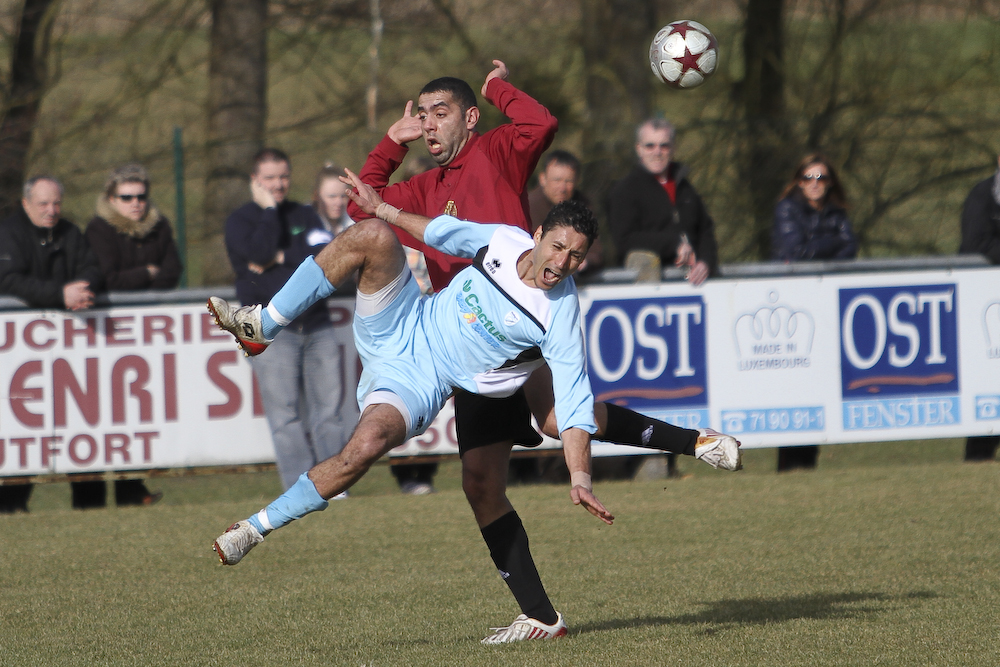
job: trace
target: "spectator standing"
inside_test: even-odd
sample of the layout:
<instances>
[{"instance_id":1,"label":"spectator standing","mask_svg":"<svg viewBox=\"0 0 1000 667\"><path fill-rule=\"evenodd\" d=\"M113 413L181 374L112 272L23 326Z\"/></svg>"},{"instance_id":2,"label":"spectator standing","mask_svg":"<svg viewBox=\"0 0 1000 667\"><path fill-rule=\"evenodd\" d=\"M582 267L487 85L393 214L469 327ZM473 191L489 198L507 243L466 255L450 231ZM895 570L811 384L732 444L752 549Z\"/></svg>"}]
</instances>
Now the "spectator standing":
<instances>
[{"instance_id":1,"label":"spectator standing","mask_svg":"<svg viewBox=\"0 0 1000 667\"><path fill-rule=\"evenodd\" d=\"M847 204L844 190L835 169L822 154L814 153L804 157L797 166L792 179L786 186L776 207L772 240L772 258L783 262L836 259L855 259L858 247L846 209Z\"/></svg>"},{"instance_id":2,"label":"spectator standing","mask_svg":"<svg viewBox=\"0 0 1000 667\"><path fill-rule=\"evenodd\" d=\"M620 263L640 267L640 278L658 280L663 263L688 267L688 279L694 287L702 284L709 276L717 274L717 245L714 233L714 223L698 193L688 178L688 168L672 160L675 137L674 127L665 119L654 118L645 121L637 127L635 149L638 162L626 176L612 185L607 199L608 222ZM667 475L677 477L676 454L667 454Z\"/></svg>"},{"instance_id":3,"label":"spectator standing","mask_svg":"<svg viewBox=\"0 0 1000 667\"><path fill-rule=\"evenodd\" d=\"M539 167L538 185L528 193L529 208L533 231L540 225L553 206L567 200L579 201L592 209L590 202L578 188L582 166L580 160L570 152L563 150L553 150L542 157ZM585 260L578 271L577 277L584 277L588 273L600 270L603 266L603 249L599 238L592 244Z\"/></svg>"},{"instance_id":4,"label":"spectator standing","mask_svg":"<svg viewBox=\"0 0 1000 667\"><path fill-rule=\"evenodd\" d=\"M960 249L960 253L984 255L993 265L1000 264L1000 158L998 158L998 172L973 187L964 203L961 221L962 239ZM964 460L969 461L984 461L993 460L1000 441L1000 436L987 436L971 437L967 438Z\"/></svg>"},{"instance_id":5,"label":"spectator standing","mask_svg":"<svg viewBox=\"0 0 1000 667\"><path fill-rule=\"evenodd\" d=\"M858 247L847 213L847 198L836 171L827 158L817 152L804 156L797 166L791 180L786 186L776 207L772 237L772 259L786 262L833 259L855 259ZM794 447L779 447L778 452L777 470L781 472L798 468L816 468L819 450L818 444Z\"/></svg>"},{"instance_id":6,"label":"spectator standing","mask_svg":"<svg viewBox=\"0 0 1000 667\"><path fill-rule=\"evenodd\" d=\"M32 307L78 311L93 307L95 294L102 282L99 265L84 236L74 224L61 217L63 186L54 176L36 176L25 182L20 210L0 222L0 293L18 297ZM33 484L0 486L0 512L26 511ZM104 505L103 483L71 482L73 508L81 508Z\"/></svg>"},{"instance_id":7,"label":"spectator standing","mask_svg":"<svg viewBox=\"0 0 1000 667\"><path fill-rule=\"evenodd\" d=\"M99 263L106 287L112 291L132 291L150 289L172 289L177 286L182 272L182 266L169 221L159 213L150 200L150 181L147 171L139 164L127 164L113 171L96 203L96 215L88 224L85 235ZM115 481L115 499L117 505L139 505L156 503L162 496L161 492L151 493L140 478Z\"/></svg>"},{"instance_id":8,"label":"spectator standing","mask_svg":"<svg viewBox=\"0 0 1000 667\"><path fill-rule=\"evenodd\" d=\"M676 131L666 119L654 118L644 122L637 128L635 148L639 163L622 179L612 186L607 200L608 222L620 262L627 264L629 253L652 253L659 263L689 267L688 280L696 287L710 276L718 273L718 254L713 222L701 198L688 178L688 170L683 164L672 161Z\"/></svg>"},{"instance_id":9,"label":"spectator standing","mask_svg":"<svg viewBox=\"0 0 1000 667\"><path fill-rule=\"evenodd\" d=\"M321 300L289 324L269 346L276 354L253 357L251 362L257 378L267 378L259 387L275 450L279 474L284 488L291 486L304 471L342 450L355 424L353 392L345 392L343 358L325 302ZM288 155L277 149L266 147L255 156L251 178L252 200L231 213L226 222L225 238L228 255L236 277L237 298L244 304L267 303L306 257L315 254L333 238L313 208L287 199L292 174Z\"/></svg>"}]
</instances>

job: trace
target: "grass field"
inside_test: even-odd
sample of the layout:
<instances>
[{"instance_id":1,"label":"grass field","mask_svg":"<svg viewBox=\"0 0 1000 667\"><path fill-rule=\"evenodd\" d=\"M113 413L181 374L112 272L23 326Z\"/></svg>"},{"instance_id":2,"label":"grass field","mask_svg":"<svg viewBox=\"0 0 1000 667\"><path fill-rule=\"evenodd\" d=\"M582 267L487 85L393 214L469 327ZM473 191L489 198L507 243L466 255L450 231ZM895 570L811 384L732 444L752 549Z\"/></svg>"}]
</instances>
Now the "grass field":
<instances>
[{"instance_id":1,"label":"grass field","mask_svg":"<svg viewBox=\"0 0 1000 667\"><path fill-rule=\"evenodd\" d=\"M818 470L776 475L773 450L749 451L743 473L720 473L692 460L683 461L684 480L599 483L597 493L619 519L608 528L569 502L565 486L516 486L510 492L529 532L536 561L557 608L569 619L570 635L557 641L485 648L477 642L493 626L508 623L516 613L512 598L495 572L461 493L457 463L443 464L435 496L405 497L396 493L387 469L379 466L343 501L274 535L235 569L218 565L210 543L227 524L256 510L278 490L274 473L152 480L167 495L153 508L71 511L67 484L37 487L30 515L0 516L0 665L43 665L993 665L1000 663L997 464L961 464L961 441L824 446Z\"/></svg>"}]
</instances>

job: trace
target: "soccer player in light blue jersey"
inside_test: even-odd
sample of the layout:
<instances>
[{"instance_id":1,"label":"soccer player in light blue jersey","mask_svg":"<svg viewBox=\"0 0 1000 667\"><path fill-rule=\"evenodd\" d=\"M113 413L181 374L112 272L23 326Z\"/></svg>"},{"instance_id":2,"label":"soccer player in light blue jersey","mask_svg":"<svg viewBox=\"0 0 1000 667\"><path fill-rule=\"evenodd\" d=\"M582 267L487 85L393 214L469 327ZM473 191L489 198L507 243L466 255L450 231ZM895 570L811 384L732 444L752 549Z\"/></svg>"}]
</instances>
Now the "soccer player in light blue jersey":
<instances>
[{"instance_id":1,"label":"soccer player in light blue jersey","mask_svg":"<svg viewBox=\"0 0 1000 667\"><path fill-rule=\"evenodd\" d=\"M208 304L221 326L231 332L249 353L261 353L275 332L315 301L330 295L335 286L358 271L358 291L354 325L356 344L365 368L357 392L363 415L344 451L305 472L296 484L260 512L231 526L213 545L223 564L235 565L271 531L328 505L326 500L352 486L383 454L426 429L454 388L491 396L509 395L523 384L532 371L546 363L551 371L554 400L551 419L556 421L571 479L571 500L610 525L614 518L593 493L590 472L590 436L595 432L594 401L586 371L578 295L571 277L585 257L598 229L589 208L570 201L556 206L533 236L509 226L465 222L445 215L433 219L394 209L348 170L352 200L377 219L364 221L345 231L314 259L307 259L265 309L261 305L236 308L213 296ZM387 221L426 243L452 255L474 258L473 265L461 271L445 290L423 298L407 267L404 253ZM561 615L550 625L523 615L492 643L559 636L567 632ZM715 438L699 454L712 450L716 467L738 468L740 455L734 440Z\"/></svg>"}]
</instances>

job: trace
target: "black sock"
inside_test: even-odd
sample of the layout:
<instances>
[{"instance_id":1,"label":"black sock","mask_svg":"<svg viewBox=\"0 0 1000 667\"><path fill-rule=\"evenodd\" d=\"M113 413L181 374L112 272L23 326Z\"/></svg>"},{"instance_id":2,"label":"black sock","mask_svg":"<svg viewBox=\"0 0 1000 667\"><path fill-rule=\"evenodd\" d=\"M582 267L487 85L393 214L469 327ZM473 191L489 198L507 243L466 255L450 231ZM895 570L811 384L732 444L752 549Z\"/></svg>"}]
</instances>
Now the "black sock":
<instances>
[{"instance_id":1,"label":"black sock","mask_svg":"<svg viewBox=\"0 0 1000 667\"><path fill-rule=\"evenodd\" d=\"M551 626L557 621L557 615L544 589L529 550L527 534L516 511L511 511L480 530L495 564L520 606L522 612L529 617Z\"/></svg>"},{"instance_id":2,"label":"black sock","mask_svg":"<svg viewBox=\"0 0 1000 667\"><path fill-rule=\"evenodd\" d=\"M607 410L607 422L603 435L597 438L606 442L629 445L694 456L699 431L681 428L610 403L605 403Z\"/></svg>"}]
</instances>

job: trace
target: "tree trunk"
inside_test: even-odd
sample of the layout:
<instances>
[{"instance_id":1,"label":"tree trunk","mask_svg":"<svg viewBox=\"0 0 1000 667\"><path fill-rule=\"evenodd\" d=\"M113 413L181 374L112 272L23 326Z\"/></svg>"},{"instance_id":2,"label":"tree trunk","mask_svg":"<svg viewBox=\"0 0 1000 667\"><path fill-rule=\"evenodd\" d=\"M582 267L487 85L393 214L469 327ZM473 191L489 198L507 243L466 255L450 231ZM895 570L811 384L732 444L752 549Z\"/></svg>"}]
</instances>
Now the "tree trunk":
<instances>
[{"instance_id":1,"label":"tree trunk","mask_svg":"<svg viewBox=\"0 0 1000 667\"><path fill-rule=\"evenodd\" d=\"M650 103L653 75L647 63L649 45L656 30L656 2L652 0L581 0L582 40L586 77L586 98L589 117L583 128L583 188L594 203L596 213L602 218L606 193L612 181L623 176L634 160L634 133L636 126L650 115ZM613 250L606 229L601 230L606 254Z\"/></svg>"},{"instance_id":2,"label":"tree trunk","mask_svg":"<svg viewBox=\"0 0 1000 667\"><path fill-rule=\"evenodd\" d=\"M771 253L771 231L776 200L794 161L795 147L790 145L785 114L783 55L783 0L748 0L744 37L745 78L741 84L746 125L746 148L742 162L744 181L750 189L753 219L753 233L748 254L760 259L769 258Z\"/></svg>"},{"instance_id":3,"label":"tree trunk","mask_svg":"<svg viewBox=\"0 0 1000 667\"><path fill-rule=\"evenodd\" d=\"M16 210L21 198L27 159L40 106L48 81L48 62L51 33L60 4L60 0L25 0L16 37L11 51L10 82L3 108L3 119L0 123L0 217L4 217Z\"/></svg>"},{"instance_id":4,"label":"tree trunk","mask_svg":"<svg viewBox=\"0 0 1000 667\"><path fill-rule=\"evenodd\" d=\"M207 157L207 171L203 209L204 221L200 237L201 281L205 286L230 283L233 276L225 250L224 229L226 216L249 199L248 179L253 155L263 147L267 107L267 51L266 38L267 0L213 0L209 72Z\"/></svg>"}]
</instances>

